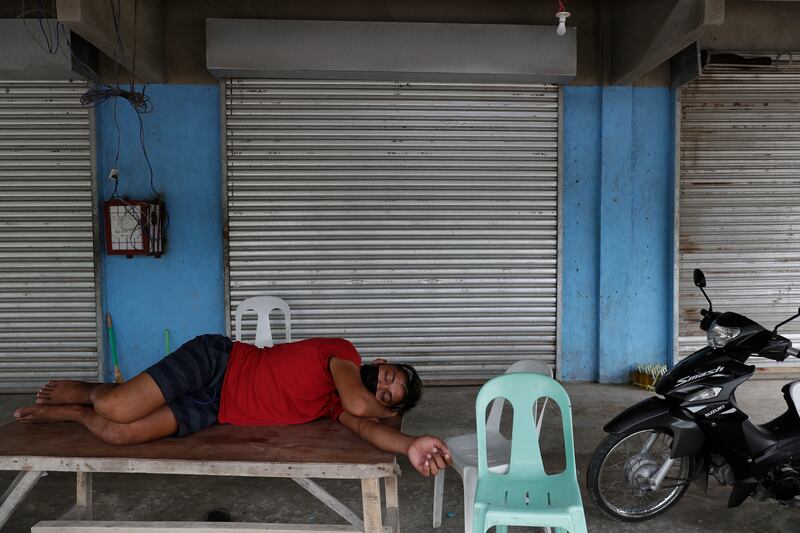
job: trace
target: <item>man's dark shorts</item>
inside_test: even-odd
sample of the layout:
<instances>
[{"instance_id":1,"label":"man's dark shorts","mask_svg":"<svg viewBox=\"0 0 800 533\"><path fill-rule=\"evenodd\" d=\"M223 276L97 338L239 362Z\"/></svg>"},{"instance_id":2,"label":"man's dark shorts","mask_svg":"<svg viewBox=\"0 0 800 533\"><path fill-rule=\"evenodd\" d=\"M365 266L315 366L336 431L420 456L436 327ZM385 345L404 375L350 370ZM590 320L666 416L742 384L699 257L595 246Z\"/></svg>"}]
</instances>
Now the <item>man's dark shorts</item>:
<instances>
[{"instance_id":1,"label":"man's dark shorts","mask_svg":"<svg viewBox=\"0 0 800 533\"><path fill-rule=\"evenodd\" d=\"M216 423L220 404L220 398L225 371L233 343L229 338L221 335L204 335L187 342L168 356L144 371L153 378L163 394L167 405L172 411L178 422L177 436L183 436L200 430Z\"/></svg>"}]
</instances>

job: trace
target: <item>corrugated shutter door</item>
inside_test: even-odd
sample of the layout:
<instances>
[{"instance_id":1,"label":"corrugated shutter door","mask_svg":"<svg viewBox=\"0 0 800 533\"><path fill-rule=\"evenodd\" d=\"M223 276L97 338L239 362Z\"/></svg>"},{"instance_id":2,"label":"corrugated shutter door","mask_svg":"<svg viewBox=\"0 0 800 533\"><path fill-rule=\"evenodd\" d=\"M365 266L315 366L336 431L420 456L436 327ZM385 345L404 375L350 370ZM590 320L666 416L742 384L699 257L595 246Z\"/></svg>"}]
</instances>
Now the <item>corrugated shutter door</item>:
<instances>
[{"instance_id":1,"label":"corrugated shutter door","mask_svg":"<svg viewBox=\"0 0 800 533\"><path fill-rule=\"evenodd\" d=\"M90 158L90 112L82 108L79 99L86 86L85 82L33 81L17 82L0 81L0 392L31 390L50 378L98 379L98 358L93 235L93 203Z\"/></svg>"},{"instance_id":2,"label":"corrugated shutter door","mask_svg":"<svg viewBox=\"0 0 800 533\"><path fill-rule=\"evenodd\" d=\"M699 310L707 305L701 293L692 283L693 268L703 268L708 282L707 290L716 310L728 310L743 314L769 328L795 313L800 305L800 163L800 67L737 67L710 65L699 78L681 90L680 189L679 356L685 356L705 344L705 333L699 329ZM797 343L800 339L800 320L781 328L781 332ZM765 359L753 359L761 365L776 364ZM795 361L790 359L780 365L785 366Z\"/></svg>"},{"instance_id":3,"label":"corrugated shutter door","mask_svg":"<svg viewBox=\"0 0 800 533\"><path fill-rule=\"evenodd\" d=\"M365 358L380 356L417 365L424 377L442 379L474 379L500 373L514 359L529 357L555 362L557 278L557 175L558 91L552 86L234 79L227 82L227 173L230 297L232 310L245 297L267 293L285 298L291 306L293 339L339 335L354 341Z\"/></svg>"}]
</instances>

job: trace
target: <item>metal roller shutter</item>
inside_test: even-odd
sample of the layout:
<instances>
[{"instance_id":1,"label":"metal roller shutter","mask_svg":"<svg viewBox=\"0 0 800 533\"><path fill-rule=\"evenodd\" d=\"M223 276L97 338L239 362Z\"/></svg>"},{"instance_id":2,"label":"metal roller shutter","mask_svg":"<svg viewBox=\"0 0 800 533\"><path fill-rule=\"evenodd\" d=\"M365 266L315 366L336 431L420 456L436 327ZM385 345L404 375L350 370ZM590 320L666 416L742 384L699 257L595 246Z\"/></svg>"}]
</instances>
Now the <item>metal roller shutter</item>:
<instances>
[{"instance_id":1,"label":"metal roller shutter","mask_svg":"<svg viewBox=\"0 0 800 533\"><path fill-rule=\"evenodd\" d=\"M367 359L378 356L415 364L427 379L480 379L500 373L513 360L531 356L554 364L556 349L558 194L558 90L553 86L233 79L226 82L227 202L229 313L245 297L266 293L286 299L292 308L293 339L340 335L353 341ZM254 329L254 319L244 327Z\"/></svg>"},{"instance_id":2,"label":"metal roller shutter","mask_svg":"<svg viewBox=\"0 0 800 533\"><path fill-rule=\"evenodd\" d=\"M692 285L692 269L699 267L705 271L708 281L707 291L716 309L739 312L769 328L795 313L800 305L800 239L797 234L800 223L800 67L738 67L710 65L697 80L689 84L681 91L679 240L679 356L685 356L705 344L705 334L699 328L699 309L707 305L699 290ZM781 328L781 332L796 342L800 341L800 320ZM778 364L761 358L753 360L762 366Z\"/></svg>"},{"instance_id":3,"label":"metal roller shutter","mask_svg":"<svg viewBox=\"0 0 800 533\"><path fill-rule=\"evenodd\" d=\"M86 88L85 82L35 81L12 82L0 80L0 391L30 391L50 378L98 379L98 329L96 308L94 243L89 111L82 108L78 98Z\"/></svg>"}]
</instances>

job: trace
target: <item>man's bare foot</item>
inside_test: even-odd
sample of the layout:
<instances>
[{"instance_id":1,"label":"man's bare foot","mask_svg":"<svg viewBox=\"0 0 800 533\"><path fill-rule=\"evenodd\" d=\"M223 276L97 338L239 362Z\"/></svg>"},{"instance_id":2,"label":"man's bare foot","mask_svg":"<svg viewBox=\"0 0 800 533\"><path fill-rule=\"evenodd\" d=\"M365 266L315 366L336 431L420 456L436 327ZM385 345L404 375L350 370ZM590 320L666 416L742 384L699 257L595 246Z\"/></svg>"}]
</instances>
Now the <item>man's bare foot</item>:
<instances>
[{"instance_id":1,"label":"man's bare foot","mask_svg":"<svg viewBox=\"0 0 800 533\"><path fill-rule=\"evenodd\" d=\"M90 396L91 391L96 384L78 381L66 380L56 380L47 382L37 393L35 403L39 405L92 404Z\"/></svg>"},{"instance_id":2,"label":"man's bare foot","mask_svg":"<svg viewBox=\"0 0 800 533\"><path fill-rule=\"evenodd\" d=\"M45 405L43 406L32 406L19 408L14 413L15 419L19 422L27 423L50 422L75 421L89 408L78 405Z\"/></svg>"}]
</instances>

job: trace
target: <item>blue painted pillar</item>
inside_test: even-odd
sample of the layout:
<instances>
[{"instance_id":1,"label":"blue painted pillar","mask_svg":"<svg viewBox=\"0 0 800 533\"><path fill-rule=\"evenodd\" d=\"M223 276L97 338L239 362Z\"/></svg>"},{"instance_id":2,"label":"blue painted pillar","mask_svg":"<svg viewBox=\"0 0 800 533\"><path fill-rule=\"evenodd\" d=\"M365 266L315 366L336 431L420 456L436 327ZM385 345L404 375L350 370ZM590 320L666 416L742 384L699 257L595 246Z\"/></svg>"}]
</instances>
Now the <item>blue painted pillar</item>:
<instances>
[{"instance_id":1,"label":"blue painted pillar","mask_svg":"<svg viewBox=\"0 0 800 533\"><path fill-rule=\"evenodd\" d=\"M601 382L620 381L631 356L631 269L635 255L633 233L634 218L631 158L633 135L632 113L633 87L608 87L603 90L601 119L602 139L601 185L599 215L600 220L599 269L598 352L599 352L598 377Z\"/></svg>"},{"instance_id":2,"label":"blue painted pillar","mask_svg":"<svg viewBox=\"0 0 800 533\"><path fill-rule=\"evenodd\" d=\"M631 305L629 319L632 338L629 365L618 377L628 379L627 371L632 363L648 363L671 364L673 341L672 331L674 259L673 255L674 211L674 112L675 94L666 88L637 88L631 105L633 130L631 149L632 221L631 235L635 253L630 264L631 285L629 291Z\"/></svg>"},{"instance_id":3,"label":"blue painted pillar","mask_svg":"<svg viewBox=\"0 0 800 533\"><path fill-rule=\"evenodd\" d=\"M598 288L600 219L598 212L601 185L601 115L603 90L599 87L565 87L563 91L563 115L562 217L562 328L560 377L567 381L596 381L598 372Z\"/></svg>"},{"instance_id":4,"label":"blue painted pillar","mask_svg":"<svg viewBox=\"0 0 800 533\"><path fill-rule=\"evenodd\" d=\"M673 190L674 94L665 88L602 87L564 87L563 178L563 216L561 377L565 380L624 382L628 380L631 366L637 363L667 363L672 357Z\"/></svg>"}]
</instances>

